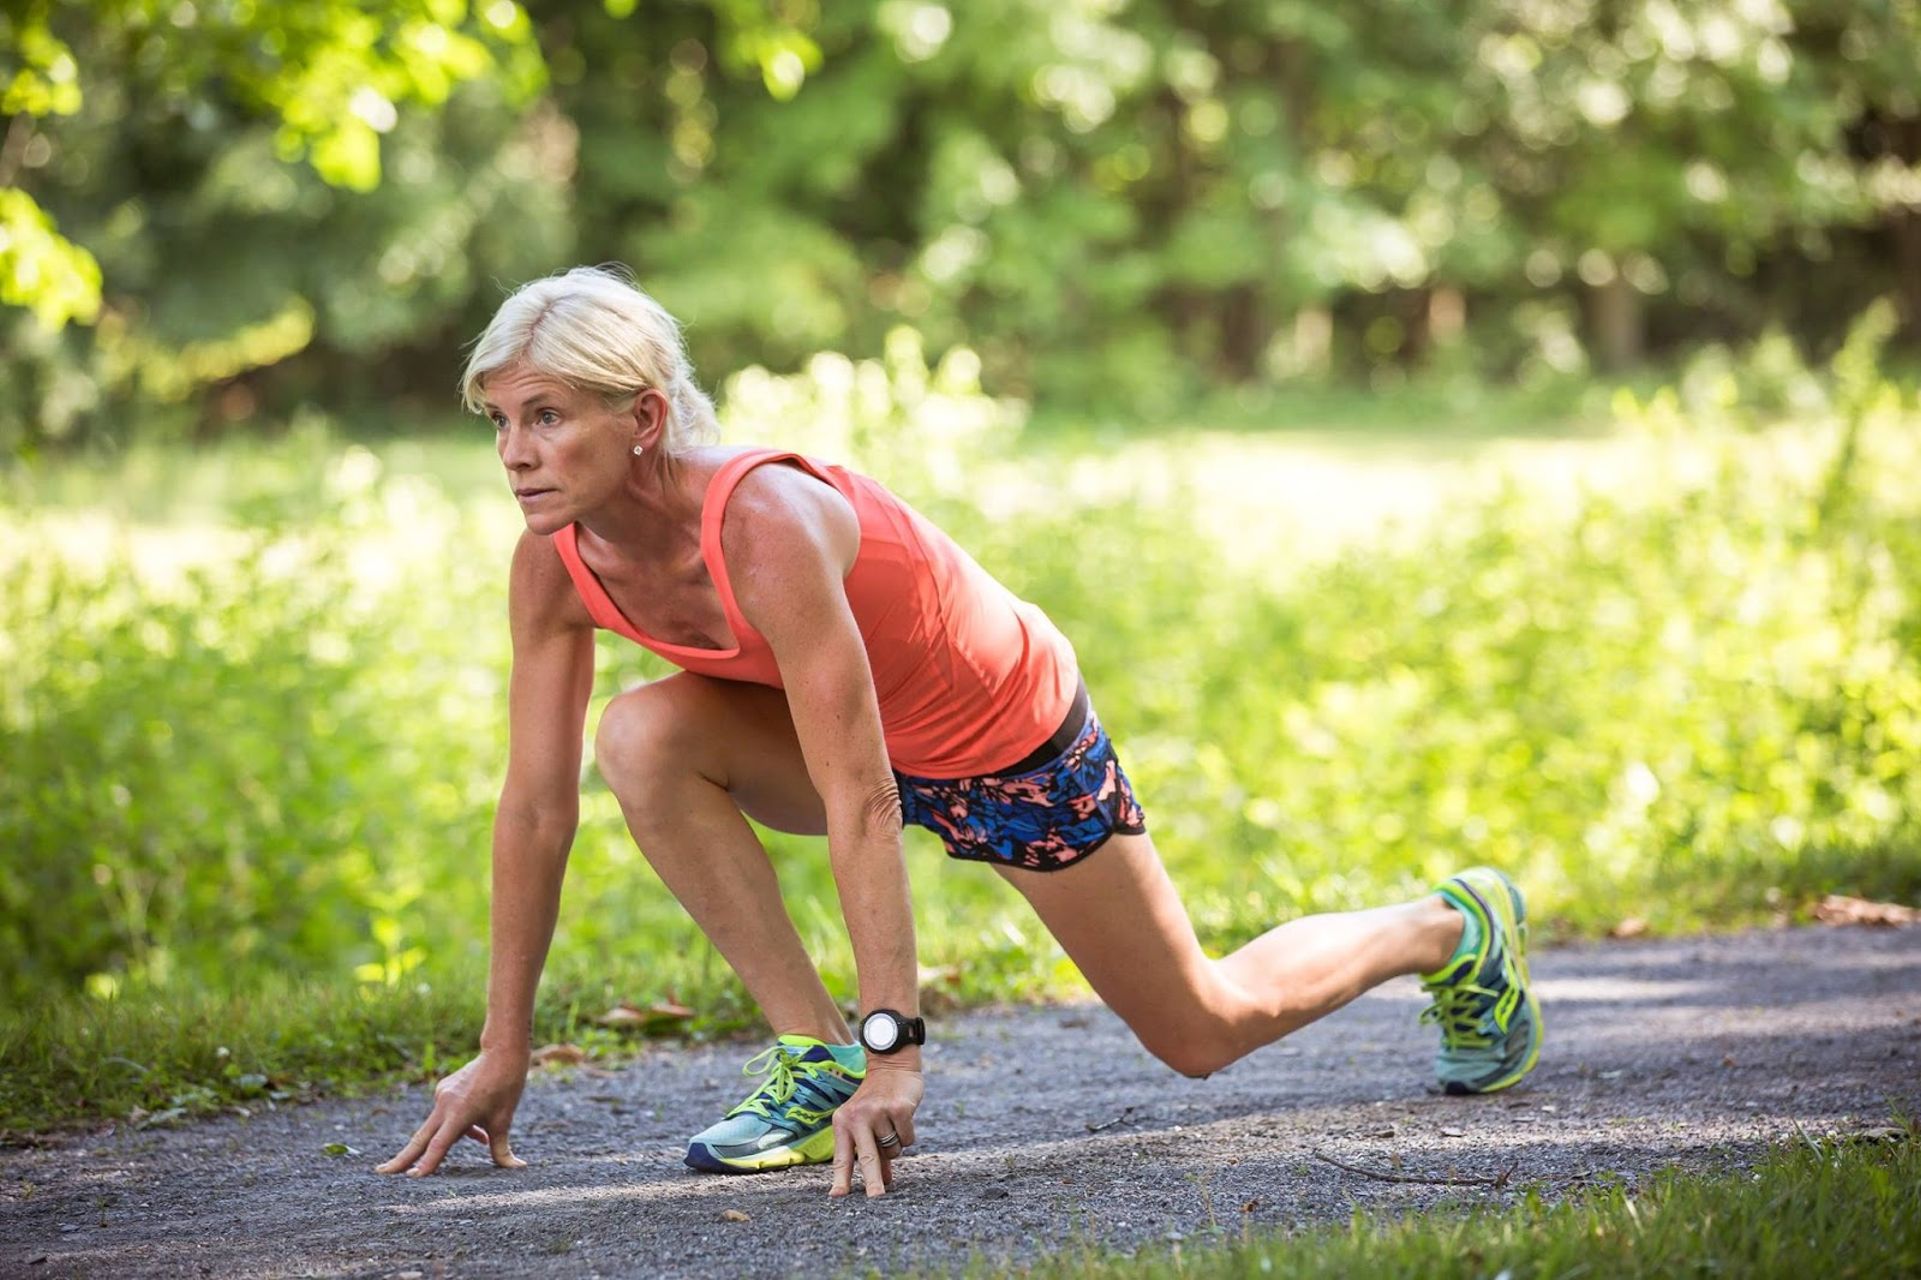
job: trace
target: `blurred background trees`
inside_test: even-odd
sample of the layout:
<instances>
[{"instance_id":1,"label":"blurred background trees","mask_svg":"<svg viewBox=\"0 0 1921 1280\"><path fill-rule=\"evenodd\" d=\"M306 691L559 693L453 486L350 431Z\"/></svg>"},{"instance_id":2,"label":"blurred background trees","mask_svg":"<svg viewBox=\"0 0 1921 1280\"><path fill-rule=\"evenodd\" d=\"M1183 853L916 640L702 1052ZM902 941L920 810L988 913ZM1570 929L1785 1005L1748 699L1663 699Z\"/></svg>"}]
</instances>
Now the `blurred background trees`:
<instances>
[{"instance_id":1,"label":"blurred background trees","mask_svg":"<svg viewBox=\"0 0 1921 1280\"><path fill-rule=\"evenodd\" d=\"M1701 342L1781 330L1814 351L1833 345L1863 301L1897 283L1911 344L1921 309L1921 7L1913 0L1368 0L1336 9L1289 0L664 0L480 0L275 5L249 0L35 0L0 15L0 333L0 440L14 450L154 433L249 431L309 404L371 426L445 418L457 353L511 284L579 261L624 260L682 319L710 381L747 362L788 369L821 348L874 354L895 325L919 328L934 352L963 341L981 353L988 387L1053 403L1156 412L1203 388L1317 378L1395 380L1433 368L1495 379L1620 370Z\"/></svg>"}]
</instances>

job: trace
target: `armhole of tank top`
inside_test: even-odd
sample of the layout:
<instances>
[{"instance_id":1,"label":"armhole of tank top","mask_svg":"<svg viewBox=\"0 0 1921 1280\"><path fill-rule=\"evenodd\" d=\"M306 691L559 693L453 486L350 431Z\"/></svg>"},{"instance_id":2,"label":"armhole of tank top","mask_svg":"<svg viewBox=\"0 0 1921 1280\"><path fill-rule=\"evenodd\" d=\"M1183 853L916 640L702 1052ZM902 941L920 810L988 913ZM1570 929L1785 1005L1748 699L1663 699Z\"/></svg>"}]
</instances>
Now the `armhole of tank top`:
<instances>
[{"instance_id":1,"label":"armhole of tank top","mask_svg":"<svg viewBox=\"0 0 1921 1280\"><path fill-rule=\"evenodd\" d=\"M703 559L715 584L728 622L734 632L737 646L745 633L758 634L740 611L724 559L721 537L726 507L734 491L749 472L769 463L797 463L802 471L838 494L853 507L852 501L816 463L797 452L770 449L742 454L724 464L711 483L703 504L701 539Z\"/></svg>"}]
</instances>

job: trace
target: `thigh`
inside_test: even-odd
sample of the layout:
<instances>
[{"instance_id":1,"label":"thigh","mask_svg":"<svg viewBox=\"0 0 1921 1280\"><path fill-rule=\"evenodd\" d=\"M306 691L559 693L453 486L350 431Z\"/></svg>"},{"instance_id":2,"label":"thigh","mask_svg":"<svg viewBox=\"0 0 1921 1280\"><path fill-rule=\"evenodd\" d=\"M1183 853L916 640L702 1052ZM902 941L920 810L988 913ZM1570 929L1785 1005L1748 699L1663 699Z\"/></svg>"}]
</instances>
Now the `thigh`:
<instances>
[{"instance_id":1,"label":"thigh","mask_svg":"<svg viewBox=\"0 0 1921 1280\"><path fill-rule=\"evenodd\" d=\"M1220 1015L1229 1012L1230 994L1199 944L1186 912L1148 834L1118 835L1077 863L1053 872L1000 867L1000 874L1021 892L1100 997L1136 1031L1162 1023L1178 1023L1195 1013Z\"/></svg>"},{"instance_id":2,"label":"thigh","mask_svg":"<svg viewBox=\"0 0 1921 1280\"><path fill-rule=\"evenodd\" d=\"M792 834L825 835L825 808L807 770L784 692L772 687L681 672L618 695L603 714L601 733L605 737L611 720L621 724L621 733L637 736L645 743L635 763L651 769L689 770L725 791L742 812L766 826Z\"/></svg>"}]
</instances>

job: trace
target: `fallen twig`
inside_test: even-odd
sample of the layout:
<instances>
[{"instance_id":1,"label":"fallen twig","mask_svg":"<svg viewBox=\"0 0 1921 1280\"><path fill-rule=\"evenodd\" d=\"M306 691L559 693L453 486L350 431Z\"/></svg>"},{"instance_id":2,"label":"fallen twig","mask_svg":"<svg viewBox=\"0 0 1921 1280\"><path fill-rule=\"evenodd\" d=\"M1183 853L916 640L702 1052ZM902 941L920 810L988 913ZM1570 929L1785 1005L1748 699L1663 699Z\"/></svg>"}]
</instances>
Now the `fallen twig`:
<instances>
[{"instance_id":1,"label":"fallen twig","mask_svg":"<svg viewBox=\"0 0 1921 1280\"><path fill-rule=\"evenodd\" d=\"M1397 1174L1374 1170L1346 1163L1318 1151L1310 1153L1317 1159L1341 1169L1365 1177L1383 1182L1460 1186L1486 1186L1498 1189L1506 1187L1518 1168L1518 1162L1493 1177L1441 1177Z\"/></svg>"},{"instance_id":2,"label":"fallen twig","mask_svg":"<svg viewBox=\"0 0 1921 1280\"><path fill-rule=\"evenodd\" d=\"M1085 1126L1087 1132L1094 1133L1123 1124L1134 1124L1133 1113L1136 1108L1132 1105L1128 1105L1116 1116L1111 1119L1097 1124L1089 1122Z\"/></svg>"}]
</instances>

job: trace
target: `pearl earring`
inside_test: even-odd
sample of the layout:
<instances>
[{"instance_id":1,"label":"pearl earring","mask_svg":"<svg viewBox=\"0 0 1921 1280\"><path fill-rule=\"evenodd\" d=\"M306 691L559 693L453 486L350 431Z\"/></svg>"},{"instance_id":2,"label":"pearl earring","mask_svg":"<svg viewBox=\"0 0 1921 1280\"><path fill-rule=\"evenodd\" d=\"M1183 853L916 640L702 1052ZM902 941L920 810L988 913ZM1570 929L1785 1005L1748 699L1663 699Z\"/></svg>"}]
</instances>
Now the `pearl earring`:
<instances>
[{"instance_id":1,"label":"pearl earring","mask_svg":"<svg viewBox=\"0 0 1921 1280\"><path fill-rule=\"evenodd\" d=\"M635 456L643 455L645 446L640 444L634 444L632 451Z\"/></svg>"}]
</instances>

